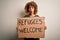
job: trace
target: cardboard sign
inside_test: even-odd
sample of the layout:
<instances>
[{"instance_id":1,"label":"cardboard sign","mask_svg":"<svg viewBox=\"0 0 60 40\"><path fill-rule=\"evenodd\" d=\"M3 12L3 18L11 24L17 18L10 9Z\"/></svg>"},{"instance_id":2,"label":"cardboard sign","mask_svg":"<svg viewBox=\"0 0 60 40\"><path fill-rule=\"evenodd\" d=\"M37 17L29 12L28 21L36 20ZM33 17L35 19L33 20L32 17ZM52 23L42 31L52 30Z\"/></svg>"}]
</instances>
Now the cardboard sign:
<instances>
[{"instance_id":1,"label":"cardboard sign","mask_svg":"<svg viewBox=\"0 0 60 40\"><path fill-rule=\"evenodd\" d=\"M45 34L45 29L44 31L45 23L45 17L35 17L33 18L17 18L17 22L18 30L18 38L44 38Z\"/></svg>"}]
</instances>

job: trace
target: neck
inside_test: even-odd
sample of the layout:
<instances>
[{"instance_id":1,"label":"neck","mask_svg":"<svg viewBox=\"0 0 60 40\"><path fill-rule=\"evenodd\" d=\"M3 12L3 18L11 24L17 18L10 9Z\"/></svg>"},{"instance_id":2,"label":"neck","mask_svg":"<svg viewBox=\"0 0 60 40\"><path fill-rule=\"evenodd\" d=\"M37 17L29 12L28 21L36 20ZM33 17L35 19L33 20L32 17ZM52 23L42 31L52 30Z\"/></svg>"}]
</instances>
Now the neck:
<instances>
[{"instance_id":1,"label":"neck","mask_svg":"<svg viewBox=\"0 0 60 40\"><path fill-rule=\"evenodd\" d=\"M30 16L32 17L35 16L34 12L33 14L32 12Z\"/></svg>"}]
</instances>

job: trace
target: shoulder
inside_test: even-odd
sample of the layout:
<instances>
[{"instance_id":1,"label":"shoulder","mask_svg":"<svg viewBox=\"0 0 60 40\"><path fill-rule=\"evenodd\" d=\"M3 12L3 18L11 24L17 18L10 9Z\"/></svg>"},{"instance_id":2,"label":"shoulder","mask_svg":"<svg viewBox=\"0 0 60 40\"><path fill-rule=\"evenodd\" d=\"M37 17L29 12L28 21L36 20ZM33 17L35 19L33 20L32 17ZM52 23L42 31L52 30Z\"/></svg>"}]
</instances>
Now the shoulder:
<instances>
[{"instance_id":1,"label":"shoulder","mask_svg":"<svg viewBox=\"0 0 60 40\"><path fill-rule=\"evenodd\" d=\"M39 17L39 15L34 16L37 17Z\"/></svg>"},{"instance_id":2,"label":"shoulder","mask_svg":"<svg viewBox=\"0 0 60 40\"><path fill-rule=\"evenodd\" d=\"M29 17L29 15L25 15L24 17Z\"/></svg>"}]
</instances>

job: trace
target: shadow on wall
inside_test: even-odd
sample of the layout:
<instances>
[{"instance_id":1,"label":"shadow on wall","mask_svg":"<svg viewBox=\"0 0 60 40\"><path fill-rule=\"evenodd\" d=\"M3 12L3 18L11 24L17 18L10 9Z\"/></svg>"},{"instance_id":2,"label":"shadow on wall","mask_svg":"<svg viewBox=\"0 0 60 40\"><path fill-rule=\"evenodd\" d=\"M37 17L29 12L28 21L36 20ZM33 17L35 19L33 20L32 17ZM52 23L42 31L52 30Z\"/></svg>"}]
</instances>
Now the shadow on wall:
<instances>
[{"instance_id":1,"label":"shadow on wall","mask_svg":"<svg viewBox=\"0 0 60 40\"><path fill-rule=\"evenodd\" d=\"M16 28L16 32L15 36L11 37L11 39L9 40L24 40L24 38L18 38L18 35L17 30ZM19 12L18 15L19 17L17 18L24 17L26 15L25 10L24 12L23 10Z\"/></svg>"},{"instance_id":2,"label":"shadow on wall","mask_svg":"<svg viewBox=\"0 0 60 40\"><path fill-rule=\"evenodd\" d=\"M15 30L15 34L14 32L13 36L10 37L9 40L18 40L17 30L16 32Z\"/></svg>"},{"instance_id":3,"label":"shadow on wall","mask_svg":"<svg viewBox=\"0 0 60 40\"><path fill-rule=\"evenodd\" d=\"M22 10L19 14L19 17L24 17L26 15L25 11Z\"/></svg>"}]
</instances>

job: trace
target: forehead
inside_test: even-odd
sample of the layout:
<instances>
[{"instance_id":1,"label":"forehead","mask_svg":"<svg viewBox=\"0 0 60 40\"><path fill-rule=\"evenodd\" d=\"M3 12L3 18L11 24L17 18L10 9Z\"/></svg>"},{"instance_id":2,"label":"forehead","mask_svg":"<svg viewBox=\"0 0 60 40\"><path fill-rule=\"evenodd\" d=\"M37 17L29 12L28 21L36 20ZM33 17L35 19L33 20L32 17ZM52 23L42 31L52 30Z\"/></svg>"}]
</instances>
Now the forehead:
<instances>
[{"instance_id":1,"label":"forehead","mask_svg":"<svg viewBox=\"0 0 60 40\"><path fill-rule=\"evenodd\" d=\"M29 7L34 7L34 6L30 4Z\"/></svg>"}]
</instances>

